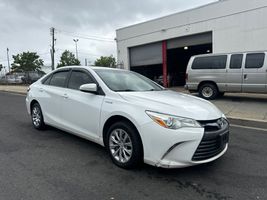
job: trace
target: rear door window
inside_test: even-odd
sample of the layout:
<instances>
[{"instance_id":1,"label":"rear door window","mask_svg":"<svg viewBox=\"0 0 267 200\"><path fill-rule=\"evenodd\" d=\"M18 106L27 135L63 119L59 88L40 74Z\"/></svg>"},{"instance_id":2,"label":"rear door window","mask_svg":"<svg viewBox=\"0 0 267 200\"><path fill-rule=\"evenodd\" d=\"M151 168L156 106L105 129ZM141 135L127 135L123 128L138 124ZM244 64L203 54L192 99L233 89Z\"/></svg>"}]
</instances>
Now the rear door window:
<instances>
[{"instance_id":1,"label":"rear door window","mask_svg":"<svg viewBox=\"0 0 267 200\"><path fill-rule=\"evenodd\" d=\"M66 82L69 71L61 71L59 72L55 72L52 77L50 81L50 85L60 87L64 87Z\"/></svg>"},{"instance_id":2,"label":"rear door window","mask_svg":"<svg viewBox=\"0 0 267 200\"><path fill-rule=\"evenodd\" d=\"M230 65L230 69L241 69L242 65L243 54L233 54L231 57Z\"/></svg>"},{"instance_id":3,"label":"rear door window","mask_svg":"<svg viewBox=\"0 0 267 200\"><path fill-rule=\"evenodd\" d=\"M86 73L81 71L72 71L69 81L68 86L68 88L72 89L79 90L80 86L84 84L93 83L94 83L94 81L89 74Z\"/></svg>"},{"instance_id":4,"label":"rear door window","mask_svg":"<svg viewBox=\"0 0 267 200\"><path fill-rule=\"evenodd\" d=\"M45 85L49 85L50 83L50 81L53 75L49 75L48 77L44 79L42 83Z\"/></svg>"},{"instance_id":5,"label":"rear door window","mask_svg":"<svg viewBox=\"0 0 267 200\"><path fill-rule=\"evenodd\" d=\"M263 53L249 53L251 54L247 54L246 59L245 69L246 68L261 68L263 66L264 62L265 54Z\"/></svg>"},{"instance_id":6,"label":"rear door window","mask_svg":"<svg viewBox=\"0 0 267 200\"><path fill-rule=\"evenodd\" d=\"M227 55L221 55L219 56L215 56L199 57L195 58L192 65L192 69L225 69L226 67Z\"/></svg>"}]
</instances>

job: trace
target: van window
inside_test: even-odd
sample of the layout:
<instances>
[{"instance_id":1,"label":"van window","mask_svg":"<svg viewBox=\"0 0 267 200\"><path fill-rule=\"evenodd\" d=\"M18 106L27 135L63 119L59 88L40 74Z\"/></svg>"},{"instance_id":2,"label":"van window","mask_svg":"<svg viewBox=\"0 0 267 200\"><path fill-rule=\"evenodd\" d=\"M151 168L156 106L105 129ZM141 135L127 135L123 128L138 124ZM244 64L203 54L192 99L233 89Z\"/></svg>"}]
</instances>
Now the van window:
<instances>
[{"instance_id":1,"label":"van window","mask_svg":"<svg viewBox=\"0 0 267 200\"><path fill-rule=\"evenodd\" d=\"M233 54L231 57L230 65L230 69L239 69L243 66L242 65L243 54Z\"/></svg>"},{"instance_id":2,"label":"van window","mask_svg":"<svg viewBox=\"0 0 267 200\"><path fill-rule=\"evenodd\" d=\"M261 68L263 66L264 62L265 54L263 53L249 53L251 54L247 54L246 59L246 63L245 68Z\"/></svg>"},{"instance_id":3,"label":"van window","mask_svg":"<svg viewBox=\"0 0 267 200\"><path fill-rule=\"evenodd\" d=\"M225 69L226 67L227 55L223 55L221 56L215 56L199 57L195 58L192 65L192 69Z\"/></svg>"}]
</instances>

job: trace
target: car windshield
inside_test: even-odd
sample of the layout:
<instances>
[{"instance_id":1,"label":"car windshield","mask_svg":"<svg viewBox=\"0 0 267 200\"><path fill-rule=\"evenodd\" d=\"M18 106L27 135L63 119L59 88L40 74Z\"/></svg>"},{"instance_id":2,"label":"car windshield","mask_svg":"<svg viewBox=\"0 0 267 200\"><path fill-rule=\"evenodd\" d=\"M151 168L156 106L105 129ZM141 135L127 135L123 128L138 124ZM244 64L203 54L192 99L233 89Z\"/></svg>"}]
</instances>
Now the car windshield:
<instances>
[{"instance_id":1,"label":"car windshield","mask_svg":"<svg viewBox=\"0 0 267 200\"><path fill-rule=\"evenodd\" d=\"M141 91L159 91L164 89L164 88L158 85L149 79L137 73L129 71L123 70L96 69L94 70L98 75L111 90L118 92L129 92L134 91L132 92Z\"/></svg>"}]
</instances>

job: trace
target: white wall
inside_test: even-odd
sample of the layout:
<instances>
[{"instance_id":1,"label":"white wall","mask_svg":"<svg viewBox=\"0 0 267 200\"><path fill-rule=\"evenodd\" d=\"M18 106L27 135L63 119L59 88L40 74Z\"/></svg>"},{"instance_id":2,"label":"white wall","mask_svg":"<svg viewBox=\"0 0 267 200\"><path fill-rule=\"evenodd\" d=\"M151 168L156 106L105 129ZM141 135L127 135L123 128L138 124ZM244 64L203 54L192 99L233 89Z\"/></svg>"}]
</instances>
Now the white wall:
<instances>
[{"instance_id":1,"label":"white wall","mask_svg":"<svg viewBox=\"0 0 267 200\"><path fill-rule=\"evenodd\" d=\"M267 50L267 0L222 0L220 1L194 9L164 17L143 23L116 30L117 38L117 48L118 62L123 62L124 68L129 69L129 55L128 48L130 47L178 37L188 35L209 31L213 31L213 52L215 53L262 50Z\"/></svg>"}]
</instances>

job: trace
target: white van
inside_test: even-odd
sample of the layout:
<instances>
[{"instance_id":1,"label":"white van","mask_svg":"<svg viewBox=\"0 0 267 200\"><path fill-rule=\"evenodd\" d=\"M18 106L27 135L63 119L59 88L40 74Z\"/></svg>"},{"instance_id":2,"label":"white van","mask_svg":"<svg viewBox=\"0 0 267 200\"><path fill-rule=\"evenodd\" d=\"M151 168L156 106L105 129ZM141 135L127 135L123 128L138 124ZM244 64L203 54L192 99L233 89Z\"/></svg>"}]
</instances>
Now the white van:
<instances>
[{"instance_id":1,"label":"white van","mask_svg":"<svg viewBox=\"0 0 267 200\"><path fill-rule=\"evenodd\" d=\"M267 65L266 52L245 52L241 53L212 54L193 56L190 60L187 67L186 78L186 83L185 88L192 92L198 92L201 97L207 99L214 99L219 96L221 96L226 92L232 92L259 93L267 93Z\"/></svg>"}]
</instances>

